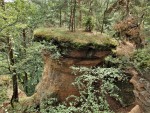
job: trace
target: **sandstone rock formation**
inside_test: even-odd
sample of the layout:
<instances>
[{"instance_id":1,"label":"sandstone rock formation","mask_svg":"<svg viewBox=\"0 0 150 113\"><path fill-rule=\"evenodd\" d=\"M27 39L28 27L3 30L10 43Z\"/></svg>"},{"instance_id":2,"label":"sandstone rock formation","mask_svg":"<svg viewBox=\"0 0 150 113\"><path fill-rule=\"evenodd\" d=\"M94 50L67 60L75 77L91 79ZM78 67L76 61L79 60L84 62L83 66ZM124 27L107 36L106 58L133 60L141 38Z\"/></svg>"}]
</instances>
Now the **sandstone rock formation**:
<instances>
[{"instance_id":1,"label":"sandstone rock formation","mask_svg":"<svg viewBox=\"0 0 150 113\"><path fill-rule=\"evenodd\" d=\"M41 41L45 40L48 42L50 42L56 46L59 51L61 55L58 59L55 59L51 56L53 56L53 52L47 49L43 49L42 56L43 56L44 64L44 69L42 77L38 85L37 85L35 94L30 97L28 97L22 101L23 105L27 105L40 104L40 103L43 99L53 97L57 98L59 102L61 102L65 101L68 96L73 95L79 96L79 92L77 88L76 87L72 85L76 77L81 76L79 75L74 75L72 72L71 66L81 66L90 67L101 66L103 63L105 57L112 53L112 49L116 48L117 44L116 43L113 39L105 37L99 36L95 36L95 34L83 34L77 35L79 34L65 32L57 34L57 31L55 31L47 29L43 30L37 30L35 33L35 41ZM122 107L121 104L114 99L110 98L108 98L108 100L111 105L110 107L115 110L116 110ZM81 35L83 37L78 37ZM63 35L61 34L65 34L65 36ZM69 37L72 36L74 37Z\"/></svg>"},{"instance_id":2,"label":"sandstone rock formation","mask_svg":"<svg viewBox=\"0 0 150 113\"><path fill-rule=\"evenodd\" d=\"M139 105L137 105L128 113L142 113L142 112Z\"/></svg>"},{"instance_id":3,"label":"sandstone rock formation","mask_svg":"<svg viewBox=\"0 0 150 113\"><path fill-rule=\"evenodd\" d=\"M61 35L54 30L47 29L43 30L37 30L35 33L35 41L39 41L43 40L50 41L60 50L61 57L58 59L54 59L51 57L53 53L52 52L45 49L42 53L44 61L44 70L42 78L39 84L37 85L36 90L36 96L40 97L39 102L42 98L49 97L56 97L60 102L65 101L65 100L68 96L73 95L79 96L79 94L78 89L74 86L72 84L77 76L81 76L79 75L74 75L72 72L71 66L79 66L92 67L100 65L103 63L105 57L112 53L111 50L112 49L116 47L115 41L114 40L107 37L102 37L102 35L98 35L90 33L91 34L80 33L80 35L77 34L79 33L70 33L65 31L61 31Z\"/></svg>"},{"instance_id":4,"label":"sandstone rock formation","mask_svg":"<svg viewBox=\"0 0 150 113\"><path fill-rule=\"evenodd\" d=\"M74 86L72 84L77 76L80 76L78 75L74 75L70 67L73 66L83 66L90 67L100 65L103 61L104 58L112 52L110 51L98 51L94 53L93 54L91 58L87 58L86 53L89 51L87 50L81 50L75 51L77 50L73 50L66 56L68 57L63 57L59 59L59 61L52 59L50 53L46 51L43 51L44 65L44 70L41 82L38 85L36 89L37 90L37 94L40 95L41 98L44 98L44 96L56 96L61 102L65 100L68 96L73 95L79 96L79 94L78 89Z\"/></svg>"},{"instance_id":5,"label":"sandstone rock formation","mask_svg":"<svg viewBox=\"0 0 150 113\"><path fill-rule=\"evenodd\" d=\"M136 99L136 103L139 105L142 110L143 113L149 113L150 111L150 80L145 78L139 74L133 69L131 69L130 72L133 76L131 80L130 81L134 86L134 91L133 91L135 95Z\"/></svg>"}]
</instances>

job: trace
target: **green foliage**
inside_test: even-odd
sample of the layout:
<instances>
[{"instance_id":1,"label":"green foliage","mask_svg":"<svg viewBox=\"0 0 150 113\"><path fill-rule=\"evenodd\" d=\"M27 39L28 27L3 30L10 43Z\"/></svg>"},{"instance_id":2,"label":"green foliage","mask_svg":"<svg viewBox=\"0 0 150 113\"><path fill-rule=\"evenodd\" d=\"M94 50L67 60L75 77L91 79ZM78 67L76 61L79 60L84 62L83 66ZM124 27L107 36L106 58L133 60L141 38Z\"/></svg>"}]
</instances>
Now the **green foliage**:
<instances>
[{"instance_id":1,"label":"green foliage","mask_svg":"<svg viewBox=\"0 0 150 113\"><path fill-rule=\"evenodd\" d=\"M138 50L133 57L134 58L132 58L134 63L138 65L136 66L140 69L146 69L150 68L150 51L147 47L147 49Z\"/></svg>"},{"instance_id":2,"label":"green foliage","mask_svg":"<svg viewBox=\"0 0 150 113\"><path fill-rule=\"evenodd\" d=\"M61 49L56 46L58 45L54 45L52 42L51 40L51 42L47 42L43 41L42 44L44 45L43 49L46 53L46 51L52 55L49 56L53 59L58 60L61 56L62 54L60 53L64 53L60 50Z\"/></svg>"},{"instance_id":3,"label":"green foliage","mask_svg":"<svg viewBox=\"0 0 150 113\"><path fill-rule=\"evenodd\" d=\"M140 73L145 76L149 74L150 70L150 53L149 46L148 44L145 48L136 50L136 51L133 56L129 58L124 56L125 57L115 57L109 56L105 58L105 63L107 67L113 67L118 68L122 70L124 69L124 70L129 67L133 67Z\"/></svg>"},{"instance_id":4,"label":"green foliage","mask_svg":"<svg viewBox=\"0 0 150 113\"><path fill-rule=\"evenodd\" d=\"M117 99L118 101L119 97L116 92L119 90L117 86L115 85L115 81L125 81L126 79L125 75L123 74L122 73L122 72L115 68L99 68L101 67L96 68L76 67L71 67L73 70L74 76L76 76L76 74L81 74L81 76L77 77L74 83L73 84L78 87L81 96L77 97L73 95L68 97L66 100L70 99L70 98L74 100L75 101L70 101L69 105L65 103L59 103L57 99L53 98L45 98L42 102L41 100L40 108L40 112L43 113L63 113L61 112L70 113L113 113L113 111L111 111L108 104L106 95L109 95ZM34 111L34 107L30 109L33 111ZM29 108L28 111L29 112L30 112Z\"/></svg>"},{"instance_id":5,"label":"green foliage","mask_svg":"<svg viewBox=\"0 0 150 113\"><path fill-rule=\"evenodd\" d=\"M23 86L24 88L28 86L27 95L31 95L34 92L36 84L38 83L41 76L42 75L43 63L40 53L41 45L37 43L32 44L32 30L39 25L41 25L42 26L44 21L46 17L43 16L43 13L41 9L36 5L32 3L25 0L15 0L15 2L9 3L5 3L5 11L0 5L0 21L1 19L0 25L2 25L0 29L0 53L1 51L0 60L0 74L6 74L8 73L12 75L11 70L15 69L16 70L18 75L19 81ZM8 43L11 43L11 49L13 49L14 62L14 66L10 64L9 52L8 48L10 47ZM11 38L11 42L8 42L7 37ZM27 80L25 80L25 72L27 75ZM23 30L25 30L24 34Z\"/></svg>"},{"instance_id":6,"label":"green foliage","mask_svg":"<svg viewBox=\"0 0 150 113\"><path fill-rule=\"evenodd\" d=\"M85 48L89 46L90 46L94 49L105 50L110 50L111 48L115 48L117 45L117 41L111 38L107 35L106 34L102 34L98 33L99 34L90 33L90 34L80 31L79 31L75 33L69 32L65 30L61 29L57 29L43 28L39 28L41 29L36 29L34 32L34 40L37 41L43 41L41 40L49 41L53 40L57 42L60 46L69 48L78 49Z\"/></svg>"},{"instance_id":7,"label":"green foliage","mask_svg":"<svg viewBox=\"0 0 150 113\"><path fill-rule=\"evenodd\" d=\"M87 17L85 21L85 31L87 32L91 32L93 30L94 26L92 19L92 17Z\"/></svg>"},{"instance_id":8,"label":"green foliage","mask_svg":"<svg viewBox=\"0 0 150 113\"><path fill-rule=\"evenodd\" d=\"M44 46L39 43L33 43L33 44L29 46L26 50L26 54L24 55L25 54L19 51L16 51L16 64L14 66L17 71L17 72L19 76L19 81L22 83L23 87L29 86L28 87L27 95L32 95L34 93L35 87L39 81L40 77L41 78L43 67L43 61L41 55L41 50L43 47ZM28 76L28 79L27 83L24 83L24 72L26 72Z\"/></svg>"},{"instance_id":9,"label":"green foliage","mask_svg":"<svg viewBox=\"0 0 150 113\"><path fill-rule=\"evenodd\" d=\"M11 77L10 79L9 75L0 75L0 108L2 104L2 103L8 99L7 95L8 95L7 89L10 87L9 85L11 81Z\"/></svg>"},{"instance_id":10,"label":"green foliage","mask_svg":"<svg viewBox=\"0 0 150 113\"><path fill-rule=\"evenodd\" d=\"M105 58L105 65L106 67L110 67L119 68L121 70L125 69L130 66L132 66L132 63L130 62L130 58L123 56L118 57L120 56L117 57L115 56L116 57L110 56L109 56Z\"/></svg>"},{"instance_id":11,"label":"green foliage","mask_svg":"<svg viewBox=\"0 0 150 113\"><path fill-rule=\"evenodd\" d=\"M131 59L132 62L134 66L140 73L145 75L146 73L148 75L150 71L150 51L149 47L146 48L138 50L137 51Z\"/></svg>"},{"instance_id":12,"label":"green foliage","mask_svg":"<svg viewBox=\"0 0 150 113\"><path fill-rule=\"evenodd\" d=\"M2 84L0 83L0 105L9 98L7 97L7 86L5 84ZM0 76L1 77L1 76ZM0 82L1 82L1 81Z\"/></svg>"},{"instance_id":13,"label":"green foliage","mask_svg":"<svg viewBox=\"0 0 150 113\"><path fill-rule=\"evenodd\" d=\"M129 58L130 57L115 57L110 56L105 59L106 60L105 65L108 67L113 67L118 68L126 73L130 75L132 73L128 73L130 72L126 69L135 69L141 77L146 78L144 79L150 80L150 76L149 78L150 72L150 54L149 43L146 47L145 45L145 48L136 50L134 54L134 55ZM131 88L133 87L129 88L131 85L129 85L129 84L125 83L122 85L125 85L126 84L126 86L128 85L128 86L128 90L131 90L132 92L133 88ZM132 76L129 76L128 81L129 83L129 79L130 80ZM118 86L121 86L122 83L119 83ZM131 92L130 95L132 95ZM127 89L127 88L123 88L126 89ZM126 104L126 101L125 102Z\"/></svg>"},{"instance_id":14,"label":"green foliage","mask_svg":"<svg viewBox=\"0 0 150 113\"><path fill-rule=\"evenodd\" d=\"M1 52L0 53L0 69L1 67L0 71L0 75L7 74L9 74L8 65L7 55L5 53Z\"/></svg>"},{"instance_id":15,"label":"green foliage","mask_svg":"<svg viewBox=\"0 0 150 113\"><path fill-rule=\"evenodd\" d=\"M119 99L119 97L115 92L119 90L117 86L114 83L115 81L120 80L125 80L125 78L123 74L118 69L112 68L99 68L101 67L95 68L77 67L72 67L76 74L82 73L83 74L79 77L77 77L74 84L78 87L80 91L80 95L82 95L78 98L78 101L82 103L81 105L80 112L92 112L96 113L100 111L107 112L109 111L110 112L109 106L106 100L106 95L109 95L114 97L118 99Z\"/></svg>"}]
</instances>

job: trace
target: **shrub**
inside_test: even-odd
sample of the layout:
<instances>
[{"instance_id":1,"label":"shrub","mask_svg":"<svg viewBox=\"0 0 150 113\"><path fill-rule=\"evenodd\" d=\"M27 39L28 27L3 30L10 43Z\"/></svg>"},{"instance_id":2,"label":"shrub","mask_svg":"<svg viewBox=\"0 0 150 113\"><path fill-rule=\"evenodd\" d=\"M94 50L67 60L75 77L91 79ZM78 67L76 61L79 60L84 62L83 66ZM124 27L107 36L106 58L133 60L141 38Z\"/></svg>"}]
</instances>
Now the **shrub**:
<instances>
[{"instance_id":1,"label":"shrub","mask_svg":"<svg viewBox=\"0 0 150 113\"><path fill-rule=\"evenodd\" d=\"M115 68L99 68L101 67L96 68L76 67L70 67L73 69L73 73L76 75L77 74L81 74L81 76L77 77L74 83L73 84L78 87L79 91L80 91L80 95L79 97L72 95L66 99L73 98L74 98L74 101L70 101L69 105L65 103L60 103L54 98L48 98L43 100L40 105L40 112L43 113L63 113L61 112L70 113L114 113L112 112L114 111L110 110L109 105L106 99L107 98L106 95L109 95L115 97L119 99L119 97L115 92L120 89L118 89L114 82L117 80L125 80L124 74L119 70ZM33 108L30 110L34 111Z\"/></svg>"},{"instance_id":2,"label":"shrub","mask_svg":"<svg viewBox=\"0 0 150 113\"><path fill-rule=\"evenodd\" d=\"M93 29L94 25L91 17L87 17L86 21L85 22L85 28L86 26L85 31L87 32L91 32Z\"/></svg>"},{"instance_id":3,"label":"shrub","mask_svg":"<svg viewBox=\"0 0 150 113\"><path fill-rule=\"evenodd\" d=\"M135 68L143 75L146 75L144 74L148 75L150 72L150 50L147 46L147 48L137 50L137 51L131 59L132 62Z\"/></svg>"}]
</instances>

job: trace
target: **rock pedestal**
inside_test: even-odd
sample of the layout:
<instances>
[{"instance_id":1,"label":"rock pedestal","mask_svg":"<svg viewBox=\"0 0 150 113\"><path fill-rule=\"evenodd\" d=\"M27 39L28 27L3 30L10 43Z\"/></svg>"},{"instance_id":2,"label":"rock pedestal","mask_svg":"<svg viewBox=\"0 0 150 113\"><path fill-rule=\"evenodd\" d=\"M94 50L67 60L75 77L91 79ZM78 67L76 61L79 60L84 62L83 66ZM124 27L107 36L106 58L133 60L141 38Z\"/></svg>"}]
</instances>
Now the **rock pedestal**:
<instances>
[{"instance_id":1,"label":"rock pedestal","mask_svg":"<svg viewBox=\"0 0 150 113\"><path fill-rule=\"evenodd\" d=\"M77 76L81 76L79 75L75 75L72 73L71 66L80 66L91 67L99 65L101 65L104 60L104 58L110 54L111 53L111 49L115 48L117 45L116 41L111 38L107 36L102 34L88 33L80 31L75 32L71 32L58 29L57 29L41 28L43 29L39 29L35 30L34 35L34 40L39 42L45 40L52 43L52 45L56 46L61 55L61 57L57 60L52 58L54 52L57 52L55 51L43 50L42 55L43 55L44 63L44 70L42 78L36 89L36 96L38 96L40 100L48 96L49 97L55 97L61 102L65 100L68 96L73 95L79 96L79 92L77 88L74 86L72 84Z\"/></svg>"},{"instance_id":2,"label":"rock pedestal","mask_svg":"<svg viewBox=\"0 0 150 113\"><path fill-rule=\"evenodd\" d=\"M72 84L77 76L81 76L79 75L74 75L72 72L71 66L82 66L91 67L99 65L103 62L104 58L112 52L110 51L98 51L92 52L90 53L90 57L87 57L88 51L90 51L85 49L83 50L73 50L69 52L66 56L62 56L59 60L55 60L51 58L51 53L45 50L42 52L44 61L44 70L43 74L42 79L38 85L36 89L37 90L36 94L37 93L41 99L47 97L47 96L52 97L57 97L58 100L62 102L62 101L66 101L65 100L68 96L73 95L79 96L79 92L77 88L74 86Z\"/></svg>"}]
</instances>

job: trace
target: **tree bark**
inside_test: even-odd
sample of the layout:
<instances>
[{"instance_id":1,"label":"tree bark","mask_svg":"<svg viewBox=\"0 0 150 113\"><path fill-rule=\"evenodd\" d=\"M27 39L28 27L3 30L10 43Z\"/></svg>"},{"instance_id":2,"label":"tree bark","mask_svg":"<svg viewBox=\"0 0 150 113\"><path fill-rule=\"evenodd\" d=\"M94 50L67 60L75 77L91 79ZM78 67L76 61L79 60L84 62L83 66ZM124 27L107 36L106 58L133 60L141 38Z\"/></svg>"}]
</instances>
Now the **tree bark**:
<instances>
[{"instance_id":1,"label":"tree bark","mask_svg":"<svg viewBox=\"0 0 150 113\"><path fill-rule=\"evenodd\" d=\"M76 21L75 23L76 10L76 0L72 1L74 0L71 0L70 14L70 22L69 31L70 29L72 33L73 32L75 31Z\"/></svg>"},{"instance_id":2,"label":"tree bark","mask_svg":"<svg viewBox=\"0 0 150 113\"><path fill-rule=\"evenodd\" d=\"M15 54L13 52L12 41L10 37L8 36L6 37L7 41L7 46L8 50L6 51L8 51L7 55L8 53L8 58L10 63L9 64L9 70L12 75L13 87L13 94L11 100L11 104L13 108L13 102L18 102L19 99L18 94L18 88L17 75L16 71L13 67L12 69L10 68L14 66L15 62L13 54ZM2 4L0 4L4 12L5 10L5 4L4 0L0 0L2 1L0 3ZM4 18L5 21L8 19Z\"/></svg>"},{"instance_id":3,"label":"tree bark","mask_svg":"<svg viewBox=\"0 0 150 113\"><path fill-rule=\"evenodd\" d=\"M70 20L69 25L69 29L71 32L72 24L72 0L70 2L70 18L69 22Z\"/></svg>"},{"instance_id":4,"label":"tree bark","mask_svg":"<svg viewBox=\"0 0 150 113\"><path fill-rule=\"evenodd\" d=\"M126 0L126 16L128 16L130 12L129 6L130 0Z\"/></svg>"},{"instance_id":5,"label":"tree bark","mask_svg":"<svg viewBox=\"0 0 150 113\"><path fill-rule=\"evenodd\" d=\"M23 38L23 42L24 52L24 56L26 56L26 50L27 46L26 41L27 40L26 37L26 31L27 30L23 29L22 34ZM27 87L28 79L28 75L26 71L24 71L24 80L23 78L24 88L25 92L28 93L28 85Z\"/></svg>"},{"instance_id":6,"label":"tree bark","mask_svg":"<svg viewBox=\"0 0 150 113\"><path fill-rule=\"evenodd\" d=\"M104 24L106 17L107 12L109 3L109 0L107 0L107 3L106 8L103 15L103 20L101 28L101 33L103 33L104 29Z\"/></svg>"},{"instance_id":7,"label":"tree bark","mask_svg":"<svg viewBox=\"0 0 150 113\"><path fill-rule=\"evenodd\" d=\"M82 15L81 4L81 0L78 0L79 8L79 28L83 27L82 26Z\"/></svg>"},{"instance_id":8,"label":"tree bark","mask_svg":"<svg viewBox=\"0 0 150 113\"><path fill-rule=\"evenodd\" d=\"M16 71L14 68L10 70L12 74L13 88L13 94L11 100L11 104L13 108L13 102L18 102L19 99L18 94L18 88L17 75ZM10 62L10 66L14 66L15 62L13 54L12 42L10 37L8 35L7 39L8 49L8 54Z\"/></svg>"},{"instance_id":9,"label":"tree bark","mask_svg":"<svg viewBox=\"0 0 150 113\"><path fill-rule=\"evenodd\" d=\"M60 7L60 27L62 27L62 9Z\"/></svg>"},{"instance_id":10,"label":"tree bark","mask_svg":"<svg viewBox=\"0 0 150 113\"><path fill-rule=\"evenodd\" d=\"M73 15L73 30L75 33L76 23L76 0L74 0L74 4Z\"/></svg>"}]
</instances>

